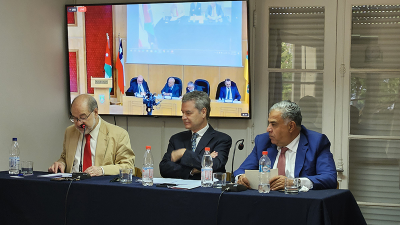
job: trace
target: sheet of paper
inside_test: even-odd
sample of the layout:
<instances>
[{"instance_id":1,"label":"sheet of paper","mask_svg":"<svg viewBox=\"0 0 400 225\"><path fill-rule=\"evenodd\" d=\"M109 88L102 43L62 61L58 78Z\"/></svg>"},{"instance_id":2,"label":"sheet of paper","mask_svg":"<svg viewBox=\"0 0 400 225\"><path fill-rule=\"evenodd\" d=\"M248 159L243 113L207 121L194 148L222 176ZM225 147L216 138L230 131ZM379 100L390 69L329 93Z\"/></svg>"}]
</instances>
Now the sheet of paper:
<instances>
[{"instance_id":1,"label":"sheet of paper","mask_svg":"<svg viewBox=\"0 0 400 225\"><path fill-rule=\"evenodd\" d=\"M39 175L36 177L45 177L49 178L62 177L72 177L72 174L70 173L56 173L54 174Z\"/></svg>"},{"instance_id":2,"label":"sheet of paper","mask_svg":"<svg viewBox=\"0 0 400 225\"><path fill-rule=\"evenodd\" d=\"M250 187L257 190L258 188L259 179L258 174L259 176L259 170L245 170L245 174L247 179L248 179L250 183ZM270 172L270 178L271 178L278 175L278 170L276 169L271 169Z\"/></svg>"},{"instance_id":3,"label":"sheet of paper","mask_svg":"<svg viewBox=\"0 0 400 225\"><path fill-rule=\"evenodd\" d=\"M199 180L187 180L183 179L165 178L153 178L153 183L156 184L161 184L166 183L171 184L175 184L177 185L170 188L181 189L191 189L202 186L201 185L201 181Z\"/></svg>"}]
</instances>

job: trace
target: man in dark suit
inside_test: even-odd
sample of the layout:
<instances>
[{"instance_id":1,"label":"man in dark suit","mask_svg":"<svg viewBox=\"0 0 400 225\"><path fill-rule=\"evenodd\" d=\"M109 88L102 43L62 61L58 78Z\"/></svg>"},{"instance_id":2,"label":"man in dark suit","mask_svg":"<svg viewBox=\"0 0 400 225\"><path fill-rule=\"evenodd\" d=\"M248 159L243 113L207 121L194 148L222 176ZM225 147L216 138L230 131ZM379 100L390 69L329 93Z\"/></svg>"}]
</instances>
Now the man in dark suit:
<instances>
[{"instance_id":1,"label":"man in dark suit","mask_svg":"<svg viewBox=\"0 0 400 225\"><path fill-rule=\"evenodd\" d=\"M241 97L241 96L236 86L233 87L231 84L231 80L230 79L226 79L225 82L225 86L221 87L220 91L220 95L219 98L222 99L231 100L235 100L240 101Z\"/></svg>"},{"instance_id":2,"label":"man in dark suit","mask_svg":"<svg viewBox=\"0 0 400 225\"><path fill-rule=\"evenodd\" d=\"M216 2L211 2L209 6L207 8L207 19L211 20L216 21L222 22L223 12L221 5L214 3Z\"/></svg>"},{"instance_id":3,"label":"man in dark suit","mask_svg":"<svg viewBox=\"0 0 400 225\"><path fill-rule=\"evenodd\" d=\"M210 99L206 92L197 91L187 93L183 96L181 109L183 122L187 130L176 134L171 137L169 141L168 149L159 165L161 175L165 178L200 179L201 163L205 147L210 147L212 158L213 156L213 172L225 172L225 165L227 161L232 141L230 136L221 132L216 131L208 123L210 112Z\"/></svg>"},{"instance_id":4,"label":"man in dark suit","mask_svg":"<svg viewBox=\"0 0 400 225\"><path fill-rule=\"evenodd\" d=\"M178 85L175 85L175 79L171 77L168 80L167 84L161 91L161 92L163 96L180 97L180 89Z\"/></svg>"},{"instance_id":5,"label":"man in dark suit","mask_svg":"<svg viewBox=\"0 0 400 225\"><path fill-rule=\"evenodd\" d=\"M337 177L335 165L333 157L330 151L330 143L328 139L325 135L314 131L308 130L301 124L302 118L300 108L296 103L288 101L283 101L272 105L269 113L267 133L259 135L255 138L255 146L253 150L239 168L234 173L239 184L243 184L249 187L251 185L245 175L245 170L257 170L259 166L259 161L263 151L268 151L268 156L271 161L271 167L278 170L278 176L270 178L270 186L271 190L279 190L284 188L284 181L286 177L293 177L300 178L302 186L306 186L310 189L334 189L337 185Z\"/></svg>"},{"instance_id":6,"label":"man in dark suit","mask_svg":"<svg viewBox=\"0 0 400 225\"><path fill-rule=\"evenodd\" d=\"M145 82L142 75L139 75L136 80L136 81L137 82L133 81L130 83L130 87L126 92L126 96L135 96L135 94L138 94L144 96L149 90L146 80Z\"/></svg>"},{"instance_id":7,"label":"man in dark suit","mask_svg":"<svg viewBox=\"0 0 400 225\"><path fill-rule=\"evenodd\" d=\"M190 9L190 16L200 16L201 14L201 3L197 2L193 2L192 4L191 2Z\"/></svg>"}]
</instances>

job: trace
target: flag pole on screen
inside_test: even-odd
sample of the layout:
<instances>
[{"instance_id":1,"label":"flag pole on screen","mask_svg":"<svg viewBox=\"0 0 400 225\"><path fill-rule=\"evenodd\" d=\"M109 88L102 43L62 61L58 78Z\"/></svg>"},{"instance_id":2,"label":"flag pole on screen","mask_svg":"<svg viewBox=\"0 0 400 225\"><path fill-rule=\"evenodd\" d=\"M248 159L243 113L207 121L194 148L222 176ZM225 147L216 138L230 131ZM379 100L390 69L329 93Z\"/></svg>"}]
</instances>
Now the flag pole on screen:
<instances>
[{"instance_id":1,"label":"flag pole on screen","mask_svg":"<svg viewBox=\"0 0 400 225\"><path fill-rule=\"evenodd\" d=\"M105 65L104 63L105 78L112 78L112 71L111 58L110 49L109 36L107 32L106 34L107 40L105 56ZM111 93L111 89L110 87L110 91Z\"/></svg>"},{"instance_id":2,"label":"flag pole on screen","mask_svg":"<svg viewBox=\"0 0 400 225\"><path fill-rule=\"evenodd\" d=\"M119 42L118 59L116 64L116 68L118 72L118 86L122 94L124 93L125 79L124 63L123 52L122 40L123 39L119 38Z\"/></svg>"}]
</instances>

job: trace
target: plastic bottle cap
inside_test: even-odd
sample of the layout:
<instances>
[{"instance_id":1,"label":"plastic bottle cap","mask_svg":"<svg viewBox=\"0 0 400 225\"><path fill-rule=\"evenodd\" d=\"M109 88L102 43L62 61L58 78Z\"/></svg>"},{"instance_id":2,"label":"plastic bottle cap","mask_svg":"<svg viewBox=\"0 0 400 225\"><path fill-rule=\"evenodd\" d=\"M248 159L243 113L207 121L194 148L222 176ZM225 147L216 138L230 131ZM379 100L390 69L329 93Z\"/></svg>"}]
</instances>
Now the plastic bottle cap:
<instances>
[{"instance_id":1,"label":"plastic bottle cap","mask_svg":"<svg viewBox=\"0 0 400 225\"><path fill-rule=\"evenodd\" d=\"M264 151L263 150L262 155L268 155L268 151Z\"/></svg>"},{"instance_id":2,"label":"plastic bottle cap","mask_svg":"<svg viewBox=\"0 0 400 225\"><path fill-rule=\"evenodd\" d=\"M149 149L151 149L151 146L146 146L146 150Z\"/></svg>"},{"instance_id":3,"label":"plastic bottle cap","mask_svg":"<svg viewBox=\"0 0 400 225\"><path fill-rule=\"evenodd\" d=\"M210 147L205 147L205 151L210 151Z\"/></svg>"},{"instance_id":4,"label":"plastic bottle cap","mask_svg":"<svg viewBox=\"0 0 400 225\"><path fill-rule=\"evenodd\" d=\"M17 141L17 138L12 138L13 141Z\"/></svg>"}]
</instances>

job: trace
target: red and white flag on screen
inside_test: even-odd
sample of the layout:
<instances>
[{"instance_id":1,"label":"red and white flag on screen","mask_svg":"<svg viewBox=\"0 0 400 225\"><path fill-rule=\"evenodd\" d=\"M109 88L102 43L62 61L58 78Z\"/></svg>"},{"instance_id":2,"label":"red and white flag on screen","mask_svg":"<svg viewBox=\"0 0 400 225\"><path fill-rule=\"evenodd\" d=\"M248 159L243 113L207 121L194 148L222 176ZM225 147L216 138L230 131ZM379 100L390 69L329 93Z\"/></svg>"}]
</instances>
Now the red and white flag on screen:
<instances>
[{"instance_id":1,"label":"red and white flag on screen","mask_svg":"<svg viewBox=\"0 0 400 225\"><path fill-rule=\"evenodd\" d=\"M120 39L118 59L116 64L116 68L118 72L118 86L122 94L124 93L125 79L124 67L123 50L122 43L122 39Z\"/></svg>"}]
</instances>

